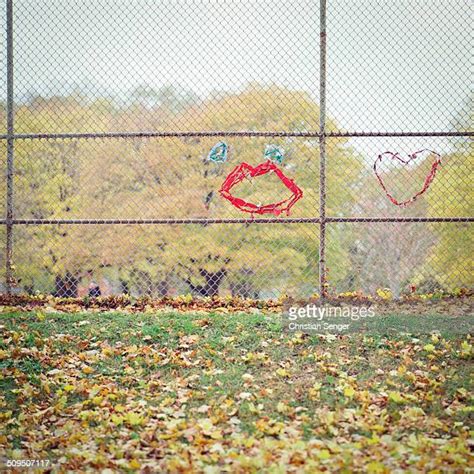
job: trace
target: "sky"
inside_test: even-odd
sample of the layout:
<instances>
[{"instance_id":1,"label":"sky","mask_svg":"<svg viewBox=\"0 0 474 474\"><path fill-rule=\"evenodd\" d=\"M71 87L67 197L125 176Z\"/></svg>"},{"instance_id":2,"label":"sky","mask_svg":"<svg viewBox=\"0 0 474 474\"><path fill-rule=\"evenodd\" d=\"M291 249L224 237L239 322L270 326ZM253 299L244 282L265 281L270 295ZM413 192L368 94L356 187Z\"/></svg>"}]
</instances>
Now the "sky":
<instances>
[{"instance_id":1,"label":"sky","mask_svg":"<svg viewBox=\"0 0 474 474\"><path fill-rule=\"evenodd\" d=\"M304 0L156 0L15 1L15 100L23 101L33 94L49 95L66 94L78 88L90 96L109 95L124 100L136 86L145 84L156 88L170 84L205 97L216 91L240 91L252 82L281 85L287 88L306 91L317 101L319 96L319 2ZM444 131L452 129L452 121L464 107L472 89L473 6L471 2L458 0L327 0L327 114L335 120L341 129L352 131ZM426 139L379 140L357 139L352 144L369 155L390 144L409 150L426 144ZM5 99L5 48L2 46L0 100ZM432 140L435 146L446 147L446 139ZM4 23L6 13L2 10L0 21Z\"/></svg>"}]
</instances>

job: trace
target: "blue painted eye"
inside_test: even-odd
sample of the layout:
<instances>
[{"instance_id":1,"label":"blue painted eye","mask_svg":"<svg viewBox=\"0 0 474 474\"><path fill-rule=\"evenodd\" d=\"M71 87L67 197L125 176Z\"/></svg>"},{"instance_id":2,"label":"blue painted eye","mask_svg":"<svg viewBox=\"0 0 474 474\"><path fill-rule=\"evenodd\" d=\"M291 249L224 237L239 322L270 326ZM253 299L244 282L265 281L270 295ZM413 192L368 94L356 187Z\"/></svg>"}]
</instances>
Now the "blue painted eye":
<instances>
[{"instance_id":1,"label":"blue painted eye","mask_svg":"<svg viewBox=\"0 0 474 474\"><path fill-rule=\"evenodd\" d=\"M278 164L282 164L284 157L284 149L276 145L271 144L266 146L264 154L264 159L269 160Z\"/></svg>"},{"instance_id":2,"label":"blue painted eye","mask_svg":"<svg viewBox=\"0 0 474 474\"><path fill-rule=\"evenodd\" d=\"M217 144L213 146L208 155L208 160L217 163L224 163L227 159L228 147L226 143L224 142L218 142Z\"/></svg>"}]
</instances>

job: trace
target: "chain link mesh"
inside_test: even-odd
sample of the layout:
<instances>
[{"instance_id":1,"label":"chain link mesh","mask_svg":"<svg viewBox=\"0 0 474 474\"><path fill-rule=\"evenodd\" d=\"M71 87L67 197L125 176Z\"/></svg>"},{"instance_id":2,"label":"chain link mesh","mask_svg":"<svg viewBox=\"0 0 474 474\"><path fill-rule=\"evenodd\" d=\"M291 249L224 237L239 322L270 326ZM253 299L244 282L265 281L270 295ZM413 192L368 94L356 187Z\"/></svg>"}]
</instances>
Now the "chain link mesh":
<instances>
[{"instance_id":1,"label":"chain link mesh","mask_svg":"<svg viewBox=\"0 0 474 474\"><path fill-rule=\"evenodd\" d=\"M472 5L464 1L329 1L327 5L327 76L320 74L320 3L306 0L224 1L220 0L104 1L13 1L13 21L9 26L4 8L0 13L2 40L0 82L0 155L8 158L7 142L13 143L13 199L8 199L8 179L0 181L0 225L1 264L0 290L73 296L121 294L160 296L192 293L198 296L228 295L256 298L273 298L285 295L303 297L319 293L320 243L326 246L327 280L331 293L362 291L371 295L384 288L399 296L411 291L432 292L473 286L473 160L470 52ZM291 216L248 216L218 195L225 177L242 161L254 167L262 163L267 145L278 145L286 153L280 169L303 190L303 197L292 209ZM288 198L288 191L272 173L243 181L236 194L247 201L264 205ZM386 188L396 200L405 201L419 192L437 154L442 165L425 193L408 206L394 206L372 172L376 157L386 152L397 154L402 160L381 159L378 170ZM208 162L209 150L222 139L230 146L226 163ZM325 203L320 202L320 139L325 143ZM14 50L12 100L8 103L8 45ZM327 103L325 135L320 134L320 105ZM14 133L8 132L8 108L14 111ZM433 150L421 153L407 164L402 163L418 150ZM327 97L320 97L320 79L326 84ZM13 254L9 262L7 239L11 235ZM319 225L326 225L325 238L320 242ZM8 176L7 159L2 160L2 174ZM10 289L6 277L9 269L13 276Z\"/></svg>"}]
</instances>

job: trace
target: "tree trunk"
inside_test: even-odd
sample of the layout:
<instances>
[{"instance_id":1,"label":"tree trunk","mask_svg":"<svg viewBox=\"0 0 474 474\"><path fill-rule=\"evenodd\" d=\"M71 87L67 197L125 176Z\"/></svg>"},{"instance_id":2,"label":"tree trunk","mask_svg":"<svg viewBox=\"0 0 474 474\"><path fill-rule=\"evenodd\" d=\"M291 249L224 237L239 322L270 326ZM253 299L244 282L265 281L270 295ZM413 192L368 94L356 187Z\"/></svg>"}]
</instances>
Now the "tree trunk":
<instances>
[{"instance_id":1,"label":"tree trunk","mask_svg":"<svg viewBox=\"0 0 474 474\"><path fill-rule=\"evenodd\" d=\"M78 277L73 275L68 271L64 277L60 275L56 275L55 282L55 287L54 296L58 297L73 298L78 297L78 287L80 281Z\"/></svg>"}]
</instances>

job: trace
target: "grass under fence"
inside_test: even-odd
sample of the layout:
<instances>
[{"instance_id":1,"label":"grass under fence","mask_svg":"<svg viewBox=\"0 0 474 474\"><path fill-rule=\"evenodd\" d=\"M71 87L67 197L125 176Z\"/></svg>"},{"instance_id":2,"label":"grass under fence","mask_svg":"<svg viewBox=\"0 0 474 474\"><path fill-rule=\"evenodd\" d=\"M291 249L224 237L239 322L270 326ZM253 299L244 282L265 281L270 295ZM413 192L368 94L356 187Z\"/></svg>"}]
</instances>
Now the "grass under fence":
<instances>
[{"instance_id":1,"label":"grass under fence","mask_svg":"<svg viewBox=\"0 0 474 474\"><path fill-rule=\"evenodd\" d=\"M321 471L386 473L397 471L439 472L446 469L463 473L470 465L469 442L472 423L472 341L468 335L408 335L361 334L345 336L313 336L283 332L278 314L151 311L147 313L100 312L59 313L50 309L24 312L5 312L0 315L2 338L0 350L1 428L0 444L8 459L50 459L52 466L62 470L80 470L198 472L316 472ZM454 316L457 324L472 324L472 313ZM419 320L448 315L411 315ZM392 312L390 324L403 316Z\"/></svg>"}]
</instances>

